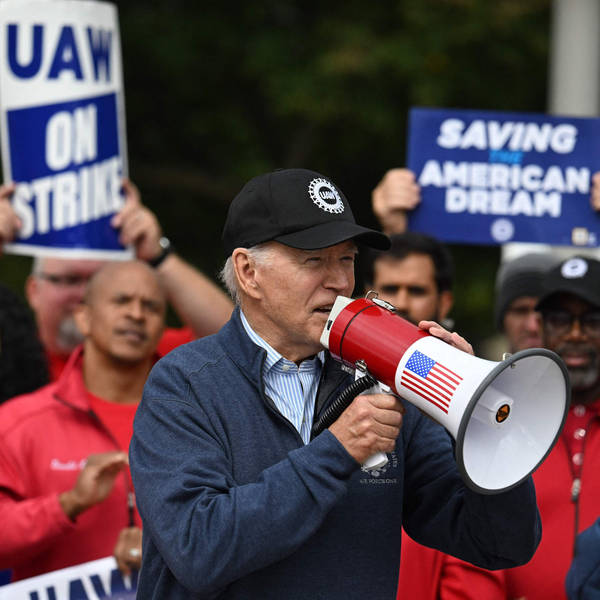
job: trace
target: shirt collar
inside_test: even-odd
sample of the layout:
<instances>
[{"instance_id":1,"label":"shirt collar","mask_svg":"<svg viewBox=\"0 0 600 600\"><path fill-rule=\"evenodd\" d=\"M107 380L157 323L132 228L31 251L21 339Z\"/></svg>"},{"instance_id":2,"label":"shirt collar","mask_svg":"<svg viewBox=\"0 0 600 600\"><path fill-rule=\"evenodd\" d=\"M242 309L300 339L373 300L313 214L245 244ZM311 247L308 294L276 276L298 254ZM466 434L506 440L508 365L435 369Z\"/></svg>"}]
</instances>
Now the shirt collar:
<instances>
[{"instance_id":1,"label":"shirt collar","mask_svg":"<svg viewBox=\"0 0 600 600\"><path fill-rule=\"evenodd\" d=\"M264 365L264 373L272 369L281 372L286 372L290 371L292 367L297 370L314 370L321 367L324 364L325 352L321 350L315 357L303 360L299 367L293 362L284 357L259 335L253 330L246 318L242 310L240 310L241 321L244 328L250 339L257 345L265 350L267 354Z\"/></svg>"}]
</instances>

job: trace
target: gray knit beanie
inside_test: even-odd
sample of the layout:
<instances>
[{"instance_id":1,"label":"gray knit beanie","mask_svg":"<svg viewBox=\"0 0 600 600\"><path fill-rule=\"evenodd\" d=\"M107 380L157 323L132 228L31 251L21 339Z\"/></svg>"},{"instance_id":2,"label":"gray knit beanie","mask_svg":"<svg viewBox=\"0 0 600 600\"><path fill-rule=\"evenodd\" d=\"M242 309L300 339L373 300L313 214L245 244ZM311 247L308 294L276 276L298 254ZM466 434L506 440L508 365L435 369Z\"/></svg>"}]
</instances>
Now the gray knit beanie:
<instances>
[{"instance_id":1,"label":"gray knit beanie","mask_svg":"<svg viewBox=\"0 0 600 600\"><path fill-rule=\"evenodd\" d=\"M517 298L524 296L540 297L542 290L542 283L545 273L559 261L550 253L535 252L522 255L501 265L497 273L495 291L496 289L495 300L494 317L497 328L501 331L504 316L511 302Z\"/></svg>"}]
</instances>

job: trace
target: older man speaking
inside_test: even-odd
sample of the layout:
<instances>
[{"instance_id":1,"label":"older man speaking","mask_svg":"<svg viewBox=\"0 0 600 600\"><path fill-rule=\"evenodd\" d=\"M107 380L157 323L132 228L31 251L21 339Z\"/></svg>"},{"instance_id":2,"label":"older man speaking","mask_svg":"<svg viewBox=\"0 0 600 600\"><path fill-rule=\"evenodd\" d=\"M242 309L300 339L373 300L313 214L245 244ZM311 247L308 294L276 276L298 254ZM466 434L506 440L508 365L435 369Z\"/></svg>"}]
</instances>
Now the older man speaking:
<instances>
[{"instance_id":1,"label":"older man speaking","mask_svg":"<svg viewBox=\"0 0 600 600\"><path fill-rule=\"evenodd\" d=\"M531 479L503 495L481 496L464 487L454 460L451 440L442 428L397 397L383 394L359 395L327 430L311 438L311 424L353 379L322 348L319 339L336 296L352 294L357 243L385 249L390 243L385 235L357 225L345 196L328 178L312 171L291 168L259 176L247 183L230 206L223 237L228 257L223 274L239 305L230 321L218 334L177 349L153 367L136 417L130 459L140 513L144 523L144 559L138 589L142 598L281 599L395 598L402 524L419 541L492 569L527 562L540 540L540 526ZM373 475L361 469L361 463L376 451L389 452L388 470ZM432 322L421 322L424 328L462 349L470 345Z\"/></svg>"}]
</instances>

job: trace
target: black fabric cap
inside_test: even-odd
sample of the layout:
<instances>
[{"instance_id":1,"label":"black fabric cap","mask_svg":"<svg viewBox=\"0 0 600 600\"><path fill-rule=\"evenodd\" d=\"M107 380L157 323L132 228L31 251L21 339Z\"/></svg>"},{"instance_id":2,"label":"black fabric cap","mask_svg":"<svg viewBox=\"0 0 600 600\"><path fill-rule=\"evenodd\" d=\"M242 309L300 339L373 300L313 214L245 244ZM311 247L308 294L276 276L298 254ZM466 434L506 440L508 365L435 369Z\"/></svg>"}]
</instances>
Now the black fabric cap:
<instances>
[{"instance_id":1,"label":"black fabric cap","mask_svg":"<svg viewBox=\"0 0 600 600\"><path fill-rule=\"evenodd\" d=\"M548 273L543 283L543 292L536 308L541 311L556 294L563 293L572 294L588 302L596 307L600 307L600 261L588 257L576 256L562 262Z\"/></svg>"},{"instance_id":2,"label":"black fabric cap","mask_svg":"<svg viewBox=\"0 0 600 600\"><path fill-rule=\"evenodd\" d=\"M543 291L543 281L546 274L558 260L549 253L528 253L502 264L498 271L496 282L496 289L494 313L495 322L498 330L502 331L504 316L510 305L515 299L526 296L539 298Z\"/></svg>"},{"instance_id":3,"label":"black fabric cap","mask_svg":"<svg viewBox=\"0 0 600 600\"><path fill-rule=\"evenodd\" d=\"M356 224L349 204L343 193L326 177L316 172L304 169L285 169L257 176L248 182L233 200L229 208L222 236L226 256L230 256L236 247L248 248L267 241L276 241L298 249L318 249L334 245L350 239L377 249L386 250L390 245L389 238L382 233Z\"/></svg>"}]
</instances>

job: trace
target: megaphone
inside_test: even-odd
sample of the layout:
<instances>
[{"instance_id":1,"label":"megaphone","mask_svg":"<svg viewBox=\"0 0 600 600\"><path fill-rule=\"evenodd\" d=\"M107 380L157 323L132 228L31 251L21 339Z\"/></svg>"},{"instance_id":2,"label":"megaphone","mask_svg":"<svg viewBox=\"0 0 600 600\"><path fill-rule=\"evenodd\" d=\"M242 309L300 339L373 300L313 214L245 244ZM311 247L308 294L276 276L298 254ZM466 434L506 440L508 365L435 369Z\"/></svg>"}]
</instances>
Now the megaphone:
<instances>
[{"instance_id":1,"label":"megaphone","mask_svg":"<svg viewBox=\"0 0 600 600\"><path fill-rule=\"evenodd\" d=\"M335 358L352 368L366 369L372 376L445 427L456 441L456 461L464 481L471 489L484 494L500 493L516 486L532 473L546 457L557 440L565 421L570 401L570 385L567 369L560 357L551 351L539 348L520 351L499 362L481 359L455 348L420 329L395 313L393 306L376 298L351 299L339 295L333 306L321 337L321 342Z\"/></svg>"}]
</instances>

